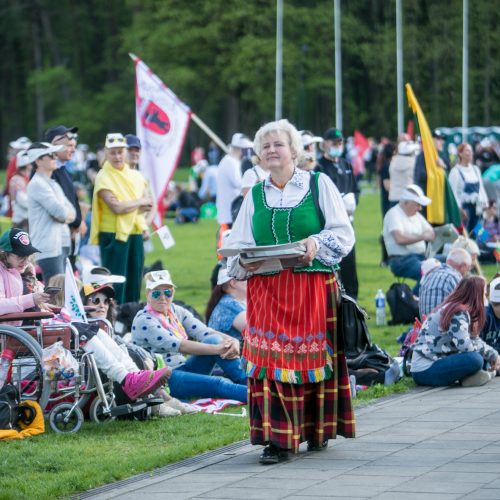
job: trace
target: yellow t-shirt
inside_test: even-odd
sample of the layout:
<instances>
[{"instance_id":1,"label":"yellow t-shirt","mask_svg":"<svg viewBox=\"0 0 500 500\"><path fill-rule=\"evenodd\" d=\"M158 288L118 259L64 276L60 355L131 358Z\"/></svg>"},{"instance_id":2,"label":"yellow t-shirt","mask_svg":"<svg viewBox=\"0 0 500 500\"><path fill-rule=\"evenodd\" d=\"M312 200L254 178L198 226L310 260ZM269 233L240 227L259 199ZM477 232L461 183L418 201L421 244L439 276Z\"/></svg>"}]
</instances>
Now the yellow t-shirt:
<instances>
[{"instance_id":1,"label":"yellow t-shirt","mask_svg":"<svg viewBox=\"0 0 500 500\"><path fill-rule=\"evenodd\" d=\"M144 217L137 209L127 214L118 215L114 213L99 195L100 190L110 190L119 201L132 201L144 196L147 184L145 178L140 172L131 169L126 163L121 171L113 167L107 160L96 176L92 206L92 222L90 240L91 244L98 244L98 233L103 232L116 233L116 240L127 241L129 234L141 234L147 227Z\"/></svg>"}]
</instances>

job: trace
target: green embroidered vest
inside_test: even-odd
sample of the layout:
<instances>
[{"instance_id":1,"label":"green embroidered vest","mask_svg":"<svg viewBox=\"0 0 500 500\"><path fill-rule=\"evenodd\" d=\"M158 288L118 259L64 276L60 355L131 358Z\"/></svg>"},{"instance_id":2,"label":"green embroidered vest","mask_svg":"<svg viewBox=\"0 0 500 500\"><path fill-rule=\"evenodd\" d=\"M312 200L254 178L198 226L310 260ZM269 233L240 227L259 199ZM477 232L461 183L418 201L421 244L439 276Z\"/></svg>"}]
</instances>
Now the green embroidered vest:
<instances>
[{"instance_id":1,"label":"green embroidered vest","mask_svg":"<svg viewBox=\"0 0 500 500\"><path fill-rule=\"evenodd\" d=\"M312 194L310 190L296 206L287 208L278 207L274 208L268 206L265 199L264 181L255 185L252 189L252 195L254 206L254 212L252 220L254 238L257 246L284 244L299 241L320 232L323 227L314 203ZM332 272L333 267L324 265L315 258L310 266L295 268L293 272ZM316 172L314 181L317 189L319 176Z\"/></svg>"}]
</instances>

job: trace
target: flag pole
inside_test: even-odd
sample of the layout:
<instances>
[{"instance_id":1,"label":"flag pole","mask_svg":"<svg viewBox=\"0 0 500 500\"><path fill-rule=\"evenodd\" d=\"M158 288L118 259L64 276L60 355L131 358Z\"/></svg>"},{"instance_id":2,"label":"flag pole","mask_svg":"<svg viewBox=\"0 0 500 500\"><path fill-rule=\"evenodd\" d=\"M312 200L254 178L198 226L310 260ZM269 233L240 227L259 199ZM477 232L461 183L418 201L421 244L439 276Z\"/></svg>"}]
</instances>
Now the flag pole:
<instances>
[{"instance_id":1,"label":"flag pole","mask_svg":"<svg viewBox=\"0 0 500 500\"><path fill-rule=\"evenodd\" d=\"M226 154L229 152L226 144L199 118L195 113L191 111L190 115L192 120L223 150ZM136 63L140 61L141 59L133 53L129 52L129 57Z\"/></svg>"},{"instance_id":2,"label":"flag pole","mask_svg":"<svg viewBox=\"0 0 500 500\"><path fill-rule=\"evenodd\" d=\"M278 120L282 118L282 63L283 57L282 53L283 47L283 0L277 0L276 38L276 57L275 80L275 120Z\"/></svg>"},{"instance_id":3,"label":"flag pole","mask_svg":"<svg viewBox=\"0 0 500 500\"><path fill-rule=\"evenodd\" d=\"M191 112L191 118L215 143L227 154L229 151L227 145L208 127L195 113Z\"/></svg>"},{"instance_id":4,"label":"flag pole","mask_svg":"<svg viewBox=\"0 0 500 500\"><path fill-rule=\"evenodd\" d=\"M404 121L403 98L403 53L402 30L402 4L401 0L396 0L396 32L397 48L396 52L397 64L397 130L398 134L404 132Z\"/></svg>"},{"instance_id":5,"label":"flag pole","mask_svg":"<svg viewBox=\"0 0 500 500\"><path fill-rule=\"evenodd\" d=\"M336 120L335 127L342 130L343 126L342 101L342 74L341 51L341 39L340 0L334 0L334 29L335 51L335 96Z\"/></svg>"},{"instance_id":6,"label":"flag pole","mask_svg":"<svg viewBox=\"0 0 500 500\"><path fill-rule=\"evenodd\" d=\"M467 138L468 116L468 0L463 0L463 36L462 59L462 141L466 142Z\"/></svg>"}]
</instances>

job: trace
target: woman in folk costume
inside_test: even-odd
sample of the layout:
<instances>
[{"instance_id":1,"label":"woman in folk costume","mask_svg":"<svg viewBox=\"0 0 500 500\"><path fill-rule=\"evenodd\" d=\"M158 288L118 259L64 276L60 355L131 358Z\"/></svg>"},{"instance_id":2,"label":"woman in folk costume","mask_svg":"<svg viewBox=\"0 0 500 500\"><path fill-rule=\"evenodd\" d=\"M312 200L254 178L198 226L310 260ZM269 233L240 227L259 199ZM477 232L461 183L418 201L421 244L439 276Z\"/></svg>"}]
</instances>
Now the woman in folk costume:
<instances>
[{"instance_id":1,"label":"woman in folk costume","mask_svg":"<svg viewBox=\"0 0 500 500\"><path fill-rule=\"evenodd\" d=\"M126 284L116 286L116 299L118 303L139 301L144 261L143 234L147 234L147 226L143 214L151 210L153 202L147 193L145 179L140 172L131 169L125 162L126 140L122 134L112 133L106 136L105 147L106 160L96 176L92 204L92 220L90 242L100 246L102 265L108 268L113 274L126 276Z\"/></svg>"},{"instance_id":2,"label":"woman in folk costume","mask_svg":"<svg viewBox=\"0 0 500 500\"><path fill-rule=\"evenodd\" d=\"M351 250L354 243L354 233L338 190L326 175L299 170L296 165L303 148L299 133L286 119L264 125L256 134L254 147L263 167L270 172L270 177L258 184L247 194L228 241L228 247L233 248L279 244L301 241L307 247L299 267L272 274L254 274L260 263L243 265L237 256L228 260L229 274L237 279L248 279L247 306L247 328L244 333L243 359L248 378L251 443L266 445L259 461L266 464L286 459L289 450L297 452L301 442L308 441L308 451L318 451L326 448L329 440L338 434L354 438L354 420L347 367L342 348L342 336L337 332L336 311L337 284L333 270L335 265Z\"/></svg>"}]
</instances>

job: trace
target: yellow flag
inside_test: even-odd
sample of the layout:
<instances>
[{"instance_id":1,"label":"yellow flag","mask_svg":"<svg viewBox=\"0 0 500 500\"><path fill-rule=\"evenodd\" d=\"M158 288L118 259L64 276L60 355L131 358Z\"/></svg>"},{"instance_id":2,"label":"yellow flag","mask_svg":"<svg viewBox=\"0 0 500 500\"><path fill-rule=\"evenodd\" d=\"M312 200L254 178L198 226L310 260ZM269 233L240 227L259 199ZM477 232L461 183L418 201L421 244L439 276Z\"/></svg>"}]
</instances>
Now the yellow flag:
<instances>
[{"instance_id":1,"label":"yellow flag","mask_svg":"<svg viewBox=\"0 0 500 500\"><path fill-rule=\"evenodd\" d=\"M439 225L445 223L445 174L444 169L437 165L438 154L433 141L431 132L425 117L413 92L411 85L407 82L406 89L409 106L415 114L417 118L421 137L427 175L427 196L433 201L427 208L427 220L432 224Z\"/></svg>"}]
</instances>

